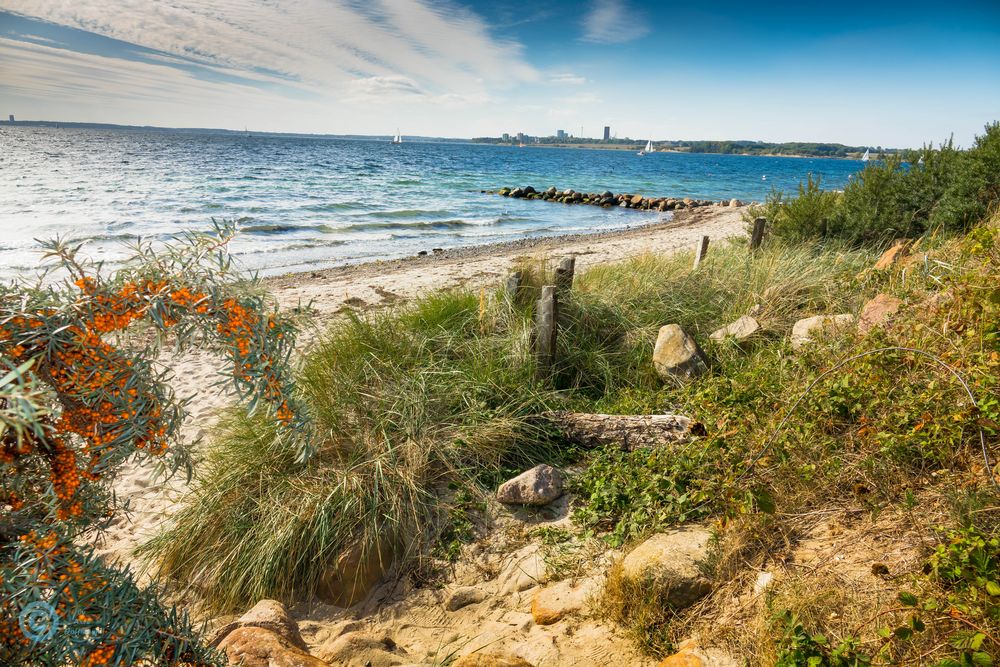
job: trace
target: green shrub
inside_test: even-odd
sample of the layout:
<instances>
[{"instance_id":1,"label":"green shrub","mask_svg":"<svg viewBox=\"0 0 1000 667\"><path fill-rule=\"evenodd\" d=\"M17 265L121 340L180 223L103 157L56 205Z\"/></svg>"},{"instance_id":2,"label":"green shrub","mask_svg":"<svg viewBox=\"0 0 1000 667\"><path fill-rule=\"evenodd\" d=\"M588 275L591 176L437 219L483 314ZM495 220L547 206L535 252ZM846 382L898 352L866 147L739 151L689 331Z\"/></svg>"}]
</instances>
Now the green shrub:
<instances>
[{"instance_id":1,"label":"green shrub","mask_svg":"<svg viewBox=\"0 0 1000 667\"><path fill-rule=\"evenodd\" d=\"M815 179L809 174L805 183L800 183L797 197L785 200L781 192L772 190L762 206L751 206L743 216L749 221L761 217L767 218L770 224L769 232L773 237L790 242L795 242L824 237L831 233L830 226L836 212L841 196L836 192L822 190L820 177Z\"/></svg>"}]
</instances>

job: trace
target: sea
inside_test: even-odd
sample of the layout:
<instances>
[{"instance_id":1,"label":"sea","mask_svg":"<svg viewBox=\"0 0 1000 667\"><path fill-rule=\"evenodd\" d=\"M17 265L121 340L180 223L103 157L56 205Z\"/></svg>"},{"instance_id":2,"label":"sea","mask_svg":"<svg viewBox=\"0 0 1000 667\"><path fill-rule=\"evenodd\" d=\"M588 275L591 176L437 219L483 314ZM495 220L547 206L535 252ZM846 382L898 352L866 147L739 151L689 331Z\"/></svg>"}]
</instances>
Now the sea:
<instances>
[{"instance_id":1,"label":"sea","mask_svg":"<svg viewBox=\"0 0 1000 667\"><path fill-rule=\"evenodd\" d=\"M384 141L221 133L0 126L0 277L32 274L40 264L39 240L63 237L85 244L83 252L112 266L126 255L128 243L138 236L157 242L169 241L186 231L211 230L213 221L235 220L241 231L231 248L242 267L267 276L372 260L397 258L436 248L447 249L533 237L619 229L669 220L672 214L511 199L482 192L508 186L623 192L660 197L761 201L773 190L794 193L809 173L821 178L824 189L841 189L863 165L857 160L673 153L639 156L633 151L517 147L455 142L404 141L400 146Z\"/></svg>"}]
</instances>

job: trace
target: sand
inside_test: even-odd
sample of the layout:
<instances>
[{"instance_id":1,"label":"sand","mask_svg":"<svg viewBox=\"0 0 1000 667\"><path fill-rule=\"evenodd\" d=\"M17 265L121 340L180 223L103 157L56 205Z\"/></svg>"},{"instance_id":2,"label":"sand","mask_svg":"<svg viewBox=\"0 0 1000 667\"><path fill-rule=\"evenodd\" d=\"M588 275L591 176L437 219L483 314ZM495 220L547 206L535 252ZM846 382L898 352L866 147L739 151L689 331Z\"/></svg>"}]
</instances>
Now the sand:
<instances>
[{"instance_id":1,"label":"sand","mask_svg":"<svg viewBox=\"0 0 1000 667\"><path fill-rule=\"evenodd\" d=\"M523 544L481 554L495 576L489 581L481 581L487 600L455 612L443 612L441 591L406 591L390 585L359 608L349 610L307 605L295 609L296 616L303 621L303 634L314 650L321 652L342 633L390 634L416 663L455 650L461 653L489 642L491 648L511 650L538 665L647 664L627 643L599 620L579 620L543 627L530 623L530 600L535 582L523 589L509 582L525 572L525 561L537 566L537 545ZM649 252L668 253L691 249L705 234L714 242L744 233L741 215L744 209L712 206L682 212L661 223L617 232L530 240L438 253L396 261L386 261L276 277L265 281L283 309L310 304L315 327L301 336L300 347L305 349L318 331L347 305L356 309L381 308L439 289L462 286L475 289L501 283L519 258L576 256L577 271ZM107 559L129 563L141 573L145 570L132 551L166 525L190 486L181 475L165 481L156 477L154 465L133 465L122 472L114 486L119 499L128 503L131 512L118 514L96 548ZM209 354L193 351L176 358L165 353L160 361L175 372L174 386L179 396L195 396L181 437L195 452L195 470L204 445L196 443L234 400L227 388L217 385L219 362ZM443 590L477 583L480 571L458 568ZM566 521L565 513L551 520Z\"/></svg>"}]
</instances>

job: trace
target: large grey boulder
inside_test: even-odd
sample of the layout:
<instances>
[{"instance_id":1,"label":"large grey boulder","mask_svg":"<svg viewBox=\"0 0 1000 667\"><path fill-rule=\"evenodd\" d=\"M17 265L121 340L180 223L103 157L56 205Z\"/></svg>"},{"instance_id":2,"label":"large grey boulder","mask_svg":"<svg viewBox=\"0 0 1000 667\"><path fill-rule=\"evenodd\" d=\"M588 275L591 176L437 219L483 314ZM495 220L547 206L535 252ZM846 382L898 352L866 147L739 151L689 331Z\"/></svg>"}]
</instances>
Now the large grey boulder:
<instances>
[{"instance_id":1,"label":"large grey boulder","mask_svg":"<svg viewBox=\"0 0 1000 667\"><path fill-rule=\"evenodd\" d=\"M690 336L678 324L669 324L660 328L653 351L653 362L656 370L663 379L679 378L684 379L695 377L707 371L707 365L703 354L694 339Z\"/></svg>"},{"instance_id":2,"label":"large grey boulder","mask_svg":"<svg viewBox=\"0 0 1000 667\"><path fill-rule=\"evenodd\" d=\"M712 341L721 341L727 338L732 338L738 341L741 341L749 338L761 330L761 324L753 317L746 314L735 321L713 332L709 337Z\"/></svg>"},{"instance_id":3,"label":"large grey boulder","mask_svg":"<svg viewBox=\"0 0 1000 667\"><path fill-rule=\"evenodd\" d=\"M712 585L702 572L702 565L707 558L711 534L706 528L699 526L686 526L679 529L654 535L633 549L622 561L622 576L634 582L641 582L661 589L665 602L675 609L680 609L691 605L710 591Z\"/></svg>"},{"instance_id":4,"label":"large grey boulder","mask_svg":"<svg viewBox=\"0 0 1000 667\"><path fill-rule=\"evenodd\" d=\"M855 317L850 314L840 314L836 315L820 315L798 320L793 326L791 337L791 344L794 349L799 349L814 341L814 337L831 333L835 331L848 329L855 323Z\"/></svg>"},{"instance_id":5,"label":"large grey boulder","mask_svg":"<svg viewBox=\"0 0 1000 667\"><path fill-rule=\"evenodd\" d=\"M502 503L523 505L540 506L546 505L561 496L563 491L563 478L561 473L554 467L545 464L541 464L502 484L497 491L497 500Z\"/></svg>"}]
</instances>

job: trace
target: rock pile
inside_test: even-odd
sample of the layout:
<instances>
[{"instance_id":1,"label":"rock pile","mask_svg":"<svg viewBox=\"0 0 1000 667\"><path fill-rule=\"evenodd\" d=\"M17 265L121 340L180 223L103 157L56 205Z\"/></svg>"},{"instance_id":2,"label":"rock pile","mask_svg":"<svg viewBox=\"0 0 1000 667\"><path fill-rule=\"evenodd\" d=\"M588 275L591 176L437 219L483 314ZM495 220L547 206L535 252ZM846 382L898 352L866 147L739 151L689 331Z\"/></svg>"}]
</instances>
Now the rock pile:
<instances>
[{"instance_id":1,"label":"rock pile","mask_svg":"<svg viewBox=\"0 0 1000 667\"><path fill-rule=\"evenodd\" d=\"M584 204L605 207L617 207L644 210L668 211L716 205L737 206L741 204L737 199L724 202L718 202L688 198L663 198L647 197L640 194L614 193L607 191L599 193L587 193L575 191L571 189L561 190L551 187L544 191L538 191L531 186L510 188L506 187L490 193L512 198L538 200L569 204Z\"/></svg>"}]
</instances>

